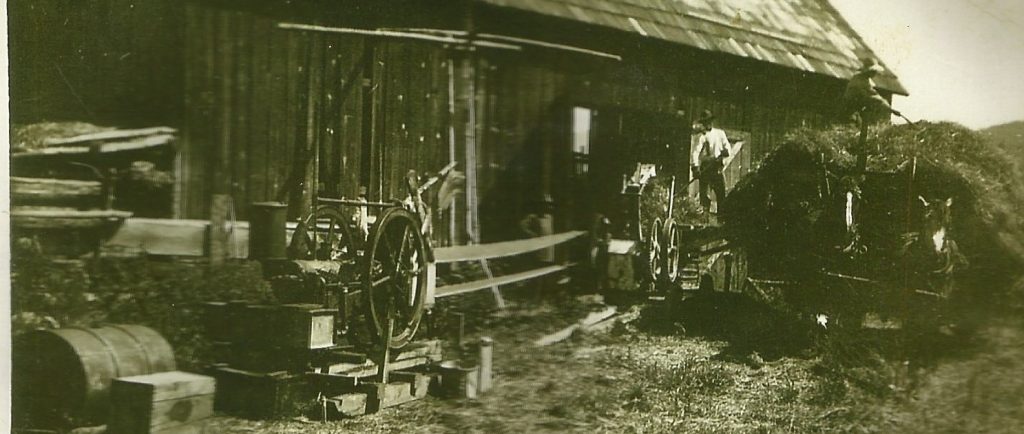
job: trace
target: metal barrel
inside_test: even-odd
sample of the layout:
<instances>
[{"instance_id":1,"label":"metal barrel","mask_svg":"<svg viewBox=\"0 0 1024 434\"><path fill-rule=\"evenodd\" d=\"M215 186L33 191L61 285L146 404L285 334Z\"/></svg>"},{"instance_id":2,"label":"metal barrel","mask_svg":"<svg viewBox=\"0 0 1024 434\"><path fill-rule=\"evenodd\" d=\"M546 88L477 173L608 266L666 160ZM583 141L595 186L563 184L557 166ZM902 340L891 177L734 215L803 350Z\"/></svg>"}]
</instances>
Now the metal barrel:
<instances>
[{"instance_id":1,"label":"metal barrel","mask_svg":"<svg viewBox=\"0 0 1024 434\"><path fill-rule=\"evenodd\" d=\"M136 325L111 325L99 328L70 328L33 331L20 336L14 341L13 362L13 407L24 414L27 423L34 427L58 427L104 424L109 411L108 394L112 379L176 370L172 347L159 333L147 327Z\"/></svg>"},{"instance_id":2,"label":"metal barrel","mask_svg":"<svg viewBox=\"0 0 1024 434\"><path fill-rule=\"evenodd\" d=\"M287 205L279 202L260 202L251 204L249 240L249 259L255 260L272 259L286 259L286 229Z\"/></svg>"}]
</instances>

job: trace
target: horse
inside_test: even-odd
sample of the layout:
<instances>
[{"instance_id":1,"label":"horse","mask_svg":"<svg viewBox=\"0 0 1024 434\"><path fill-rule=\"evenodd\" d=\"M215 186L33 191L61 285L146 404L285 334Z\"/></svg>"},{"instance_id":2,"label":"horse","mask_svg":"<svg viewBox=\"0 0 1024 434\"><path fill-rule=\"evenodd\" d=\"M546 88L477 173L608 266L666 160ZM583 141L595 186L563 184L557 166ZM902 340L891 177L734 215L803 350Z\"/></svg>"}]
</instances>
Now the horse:
<instances>
[{"instance_id":1,"label":"horse","mask_svg":"<svg viewBox=\"0 0 1024 434\"><path fill-rule=\"evenodd\" d=\"M907 271L907 282L917 293L944 299L953 294L953 278L956 271L969 265L966 259L961 253L956 241L951 238L950 229L952 222L953 197L941 201L929 201L922 196L917 197L923 208L919 231L904 234L903 258Z\"/></svg>"}]
</instances>

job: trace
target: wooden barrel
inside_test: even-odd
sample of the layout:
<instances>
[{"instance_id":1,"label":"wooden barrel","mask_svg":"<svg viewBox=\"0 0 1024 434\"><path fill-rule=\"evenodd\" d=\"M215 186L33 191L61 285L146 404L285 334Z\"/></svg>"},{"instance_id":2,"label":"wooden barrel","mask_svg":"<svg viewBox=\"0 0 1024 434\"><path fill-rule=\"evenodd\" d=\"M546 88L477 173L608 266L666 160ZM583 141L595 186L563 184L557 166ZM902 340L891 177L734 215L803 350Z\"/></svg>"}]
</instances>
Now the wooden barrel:
<instances>
[{"instance_id":1,"label":"wooden barrel","mask_svg":"<svg viewBox=\"0 0 1024 434\"><path fill-rule=\"evenodd\" d=\"M34 331L18 337L14 344L13 361L14 408L26 416L26 422L34 427L95 425L104 423L108 413L108 393L112 380L119 377L142 375L175 370L176 366L171 346L159 333L147 327L136 325L111 325L99 328L71 328Z\"/></svg>"}]
</instances>

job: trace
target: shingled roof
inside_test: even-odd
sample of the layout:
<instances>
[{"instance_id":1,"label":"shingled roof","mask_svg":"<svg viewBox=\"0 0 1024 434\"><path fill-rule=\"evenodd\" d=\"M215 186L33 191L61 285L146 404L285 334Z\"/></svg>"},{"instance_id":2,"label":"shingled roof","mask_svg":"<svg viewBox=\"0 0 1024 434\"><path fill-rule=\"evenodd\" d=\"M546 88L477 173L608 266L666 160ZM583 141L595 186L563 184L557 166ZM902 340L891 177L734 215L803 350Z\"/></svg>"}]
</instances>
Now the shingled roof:
<instances>
[{"instance_id":1,"label":"shingled roof","mask_svg":"<svg viewBox=\"0 0 1024 434\"><path fill-rule=\"evenodd\" d=\"M843 79L850 77L860 66L862 57L877 57L827 0L476 0L493 6L513 8L620 30L710 51L725 53L772 63L791 68ZM906 95L906 91L893 73L887 69L875 79L878 86L894 93Z\"/></svg>"}]
</instances>

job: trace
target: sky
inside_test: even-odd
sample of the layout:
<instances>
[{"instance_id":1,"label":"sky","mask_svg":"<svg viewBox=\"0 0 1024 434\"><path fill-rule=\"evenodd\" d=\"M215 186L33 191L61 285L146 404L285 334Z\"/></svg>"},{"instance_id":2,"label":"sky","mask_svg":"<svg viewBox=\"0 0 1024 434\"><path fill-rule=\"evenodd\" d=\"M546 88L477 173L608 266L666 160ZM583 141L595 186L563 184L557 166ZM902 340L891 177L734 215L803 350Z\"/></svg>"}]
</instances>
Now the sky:
<instances>
[{"instance_id":1,"label":"sky","mask_svg":"<svg viewBox=\"0 0 1024 434\"><path fill-rule=\"evenodd\" d=\"M1024 0L830 0L886 65L897 74L910 96L906 97L896 96L894 106L912 120L954 121L976 129L1024 119Z\"/></svg>"}]
</instances>

